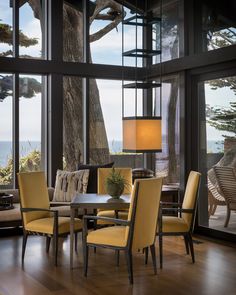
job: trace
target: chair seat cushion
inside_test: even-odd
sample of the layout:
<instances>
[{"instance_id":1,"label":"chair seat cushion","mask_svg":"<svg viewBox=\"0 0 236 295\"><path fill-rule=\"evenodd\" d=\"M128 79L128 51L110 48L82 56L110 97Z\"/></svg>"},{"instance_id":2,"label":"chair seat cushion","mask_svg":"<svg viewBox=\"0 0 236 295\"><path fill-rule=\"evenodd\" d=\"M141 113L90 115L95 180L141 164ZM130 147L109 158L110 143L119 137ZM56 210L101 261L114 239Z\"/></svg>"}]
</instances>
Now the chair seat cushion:
<instances>
[{"instance_id":1,"label":"chair seat cushion","mask_svg":"<svg viewBox=\"0 0 236 295\"><path fill-rule=\"evenodd\" d=\"M87 243L95 244L106 245L121 247L125 247L126 245L126 237L125 239L126 227L124 226L111 226L113 227L108 227L89 232L87 238Z\"/></svg>"},{"instance_id":2,"label":"chair seat cushion","mask_svg":"<svg viewBox=\"0 0 236 295\"><path fill-rule=\"evenodd\" d=\"M25 228L26 230L36 232L49 234L53 234L54 220L53 216L48 218L43 218L35 220L32 221L26 224ZM59 217L58 220L58 234L70 233L70 217ZM75 219L75 226L74 224L75 231L82 229L82 223L80 219Z\"/></svg>"},{"instance_id":3,"label":"chair seat cushion","mask_svg":"<svg viewBox=\"0 0 236 295\"><path fill-rule=\"evenodd\" d=\"M189 229L187 224L184 220L183 218L172 216L163 216L162 226L162 230L164 233L167 232L188 232Z\"/></svg>"},{"instance_id":4,"label":"chair seat cushion","mask_svg":"<svg viewBox=\"0 0 236 295\"><path fill-rule=\"evenodd\" d=\"M113 218L117 218L114 210L101 210L103 211L99 211L97 215L98 216ZM118 219L120 219L127 220L128 216L128 211L126 210L122 211L118 211ZM114 223L103 220L97 220L97 224L114 224Z\"/></svg>"}]
</instances>

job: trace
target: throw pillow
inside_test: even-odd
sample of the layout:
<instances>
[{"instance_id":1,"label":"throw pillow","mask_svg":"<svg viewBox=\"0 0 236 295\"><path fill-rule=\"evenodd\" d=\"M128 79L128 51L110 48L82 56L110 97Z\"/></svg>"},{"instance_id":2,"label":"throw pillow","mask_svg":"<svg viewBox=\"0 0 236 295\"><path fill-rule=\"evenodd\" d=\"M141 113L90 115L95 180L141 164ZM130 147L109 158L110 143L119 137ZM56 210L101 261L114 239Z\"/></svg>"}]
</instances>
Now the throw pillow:
<instances>
[{"instance_id":1,"label":"throw pillow","mask_svg":"<svg viewBox=\"0 0 236 295\"><path fill-rule=\"evenodd\" d=\"M87 188L89 175L89 170L88 169L84 170L71 172L59 170L57 171L55 187L53 199L53 201L58 202L56 201L63 202L70 202L75 195L79 193L85 193L87 192Z\"/></svg>"},{"instance_id":2,"label":"throw pillow","mask_svg":"<svg viewBox=\"0 0 236 295\"><path fill-rule=\"evenodd\" d=\"M89 169L89 176L87 189L87 193L97 193L97 172L98 168L111 168L114 164L114 162L110 162L112 163L103 164L101 165L81 164L78 166L78 170L79 170Z\"/></svg>"}]
</instances>

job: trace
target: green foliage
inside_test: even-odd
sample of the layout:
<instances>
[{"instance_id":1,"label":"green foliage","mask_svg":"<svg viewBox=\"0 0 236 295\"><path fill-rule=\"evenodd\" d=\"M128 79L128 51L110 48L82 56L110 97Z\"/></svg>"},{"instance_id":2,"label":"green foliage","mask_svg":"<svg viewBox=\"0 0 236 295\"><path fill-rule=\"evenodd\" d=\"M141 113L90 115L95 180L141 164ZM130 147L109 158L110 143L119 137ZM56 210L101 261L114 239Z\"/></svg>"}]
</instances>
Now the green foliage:
<instances>
[{"instance_id":1,"label":"green foliage","mask_svg":"<svg viewBox=\"0 0 236 295\"><path fill-rule=\"evenodd\" d=\"M27 98L31 98L35 96L36 94L41 92L41 83L39 82L34 78L24 77L20 77L19 80L19 96L22 97ZM0 75L0 90L1 88L0 95L0 101L2 101L8 96L12 95L13 91L13 76L11 75L5 75L7 76Z\"/></svg>"},{"instance_id":2,"label":"green foliage","mask_svg":"<svg viewBox=\"0 0 236 295\"><path fill-rule=\"evenodd\" d=\"M128 181L121 175L120 171L114 169L116 168L113 167L111 172L108 177L107 177L105 181L106 185L114 184L117 185L122 185L126 186L129 185Z\"/></svg>"},{"instance_id":3,"label":"green foliage","mask_svg":"<svg viewBox=\"0 0 236 295\"><path fill-rule=\"evenodd\" d=\"M230 132L232 132L234 138L236 135L236 103L234 102L230 102L230 107L228 108L222 108L214 107L210 108L208 112L212 115L210 115L208 120L207 121L211 126L216 128L218 130ZM224 135L223 136L227 138L231 136Z\"/></svg>"},{"instance_id":4,"label":"green foliage","mask_svg":"<svg viewBox=\"0 0 236 295\"><path fill-rule=\"evenodd\" d=\"M207 104L206 113L207 121L210 125L218 130L230 132L232 133L232 136L224 135L222 136L226 138L235 137L236 135L236 102L232 101L231 103L230 101L230 107L226 108L220 107L211 107ZM231 76L233 77L229 77L217 79L209 81L209 84L213 90L226 87L233 91L236 96L236 76ZM235 100L235 97L234 99L231 100Z\"/></svg>"},{"instance_id":5,"label":"green foliage","mask_svg":"<svg viewBox=\"0 0 236 295\"><path fill-rule=\"evenodd\" d=\"M0 23L0 43L4 43L10 45L14 44L13 43L13 30L11 26L7 24L4 24ZM20 29L19 34L19 38L20 46L27 47L38 44L38 42L37 38L31 38L27 37Z\"/></svg>"},{"instance_id":6,"label":"green foliage","mask_svg":"<svg viewBox=\"0 0 236 295\"><path fill-rule=\"evenodd\" d=\"M26 156L21 158L19 163L20 169L21 172L28 171L39 171L40 169L41 155L40 151L36 150L34 150L31 152ZM4 167L0 167L0 184L3 185L8 185L12 183L13 165L13 158L9 159L6 166Z\"/></svg>"}]
</instances>

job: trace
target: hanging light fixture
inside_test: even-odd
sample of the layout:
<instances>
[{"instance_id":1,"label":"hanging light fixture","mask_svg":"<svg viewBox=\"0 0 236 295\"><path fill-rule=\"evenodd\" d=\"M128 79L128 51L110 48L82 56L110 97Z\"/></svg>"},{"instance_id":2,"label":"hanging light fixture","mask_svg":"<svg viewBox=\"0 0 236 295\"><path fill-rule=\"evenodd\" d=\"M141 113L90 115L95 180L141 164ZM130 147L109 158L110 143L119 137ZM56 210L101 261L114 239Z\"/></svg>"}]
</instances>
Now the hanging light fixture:
<instances>
[{"instance_id":1,"label":"hanging light fixture","mask_svg":"<svg viewBox=\"0 0 236 295\"><path fill-rule=\"evenodd\" d=\"M160 29L161 18L151 18L146 16L147 8L144 15L137 14L137 6L135 16L123 20L122 29L122 64L124 67L124 57L135 57L136 82L125 84L123 79L122 81L122 111L123 133L123 151L127 152L145 153L162 152L162 138L161 115L161 72L160 75L160 82L151 81L146 78L145 81L138 81L137 76L137 58L143 58L146 62L146 70L148 64L147 60L151 61L153 56L160 55L160 64L161 62L161 48L155 50L149 49L138 48L138 35L137 31L139 26L152 28L153 24L159 23L160 32L159 37L161 40L161 27ZM138 95L137 93L140 88L144 91L142 92L150 90L152 102L153 88L160 88L159 116L152 113L151 115L138 115L137 106ZM126 88L135 90L135 112L134 116L125 116L124 96L124 92ZM135 49L124 51L124 25L130 25L135 26Z\"/></svg>"},{"instance_id":2,"label":"hanging light fixture","mask_svg":"<svg viewBox=\"0 0 236 295\"><path fill-rule=\"evenodd\" d=\"M162 144L161 121L161 117L149 116L135 116L133 117L123 117L123 152L134 152L138 153L149 152L162 152Z\"/></svg>"}]
</instances>

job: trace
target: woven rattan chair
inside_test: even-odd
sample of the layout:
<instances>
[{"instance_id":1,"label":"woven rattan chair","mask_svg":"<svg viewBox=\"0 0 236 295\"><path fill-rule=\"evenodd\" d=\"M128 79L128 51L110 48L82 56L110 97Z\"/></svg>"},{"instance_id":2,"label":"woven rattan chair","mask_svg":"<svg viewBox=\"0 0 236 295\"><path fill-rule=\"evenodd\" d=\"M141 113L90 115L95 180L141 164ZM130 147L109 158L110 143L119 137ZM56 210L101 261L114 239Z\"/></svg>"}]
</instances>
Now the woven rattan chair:
<instances>
[{"instance_id":1,"label":"woven rattan chair","mask_svg":"<svg viewBox=\"0 0 236 295\"><path fill-rule=\"evenodd\" d=\"M217 206L226 206L226 202L225 199L220 193L218 189L217 185L215 185L211 182L209 178L208 179L208 200L209 208L208 213L210 218L211 215L214 215L217 208Z\"/></svg>"},{"instance_id":2,"label":"woven rattan chair","mask_svg":"<svg viewBox=\"0 0 236 295\"><path fill-rule=\"evenodd\" d=\"M232 210L236 210L236 172L234 168L235 167L223 166L225 167L219 166L214 166L213 168L215 173L221 195L225 198L225 200L227 208L227 214L225 222L224 227L227 227L230 219L231 212Z\"/></svg>"}]
</instances>

